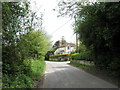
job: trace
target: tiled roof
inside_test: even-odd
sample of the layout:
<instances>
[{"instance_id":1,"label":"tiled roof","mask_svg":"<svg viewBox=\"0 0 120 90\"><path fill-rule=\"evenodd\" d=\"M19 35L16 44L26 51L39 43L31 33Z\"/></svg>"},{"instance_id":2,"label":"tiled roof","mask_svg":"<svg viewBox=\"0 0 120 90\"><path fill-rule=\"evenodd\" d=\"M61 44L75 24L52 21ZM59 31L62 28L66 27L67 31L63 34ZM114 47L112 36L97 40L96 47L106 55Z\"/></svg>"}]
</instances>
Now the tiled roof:
<instances>
[{"instance_id":1,"label":"tiled roof","mask_svg":"<svg viewBox=\"0 0 120 90\"><path fill-rule=\"evenodd\" d=\"M59 45L59 47L63 47L70 46L75 46L75 44L73 43L67 43Z\"/></svg>"}]
</instances>

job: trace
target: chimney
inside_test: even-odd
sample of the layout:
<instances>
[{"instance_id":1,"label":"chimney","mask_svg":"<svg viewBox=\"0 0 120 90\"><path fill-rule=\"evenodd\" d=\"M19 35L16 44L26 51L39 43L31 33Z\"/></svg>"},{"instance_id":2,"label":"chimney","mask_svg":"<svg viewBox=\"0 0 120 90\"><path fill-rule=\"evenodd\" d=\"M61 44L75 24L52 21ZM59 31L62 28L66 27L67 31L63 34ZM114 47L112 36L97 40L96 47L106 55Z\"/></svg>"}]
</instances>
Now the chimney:
<instances>
[{"instance_id":1,"label":"chimney","mask_svg":"<svg viewBox=\"0 0 120 90\"><path fill-rule=\"evenodd\" d=\"M62 45L62 41L60 39L59 41L59 47L63 46Z\"/></svg>"}]
</instances>

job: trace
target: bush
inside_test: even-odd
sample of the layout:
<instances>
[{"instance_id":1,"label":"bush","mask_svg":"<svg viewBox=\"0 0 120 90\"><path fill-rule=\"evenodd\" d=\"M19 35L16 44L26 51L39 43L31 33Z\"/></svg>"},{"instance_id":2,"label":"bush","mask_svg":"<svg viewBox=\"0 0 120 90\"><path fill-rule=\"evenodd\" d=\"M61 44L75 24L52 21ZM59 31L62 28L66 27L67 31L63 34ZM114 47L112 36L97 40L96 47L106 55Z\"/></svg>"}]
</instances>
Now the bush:
<instances>
[{"instance_id":1,"label":"bush","mask_svg":"<svg viewBox=\"0 0 120 90\"><path fill-rule=\"evenodd\" d=\"M12 83L11 82L10 88L32 88L33 83L32 79L28 76L24 74L18 74L18 75Z\"/></svg>"},{"instance_id":2,"label":"bush","mask_svg":"<svg viewBox=\"0 0 120 90\"><path fill-rule=\"evenodd\" d=\"M114 58L114 59L109 65L109 67L111 71L111 75L115 76L116 77L120 77L120 62L119 58Z\"/></svg>"},{"instance_id":3,"label":"bush","mask_svg":"<svg viewBox=\"0 0 120 90\"><path fill-rule=\"evenodd\" d=\"M27 76L24 74L18 74L17 77L13 78L15 77L10 77L7 75L3 75L3 88L31 88L33 84L33 83L32 79L28 76Z\"/></svg>"},{"instance_id":4,"label":"bush","mask_svg":"<svg viewBox=\"0 0 120 90\"><path fill-rule=\"evenodd\" d=\"M75 54L76 52L77 51L72 51L71 54Z\"/></svg>"},{"instance_id":5,"label":"bush","mask_svg":"<svg viewBox=\"0 0 120 90\"><path fill-rule=\"evenodd\" d=\"M92 60L92 54L88 51L84 51L86 52L76 53L72 54L71 57L73 60Z\"/></svg>"},{"instance_id":6,"label":"bush","mask_svg":"<svg viewBox=\"0 0 120 90\"><path fill-rule=\"evenodd\" d=\"M3 82L3 86L2 84L3 88L32 88L33 84L33 81L36 79L40 78L40 76L42 76L44 72L45 66L45 62L44 61L36 60L25 60L23 65L22 65L18 68L21 68L19 72L17 72L17 73L14 77L12 76L8 76L7 74L3 74L3 79L2 77L3 81L2 79Z\"/></svg>"}]
</instances>

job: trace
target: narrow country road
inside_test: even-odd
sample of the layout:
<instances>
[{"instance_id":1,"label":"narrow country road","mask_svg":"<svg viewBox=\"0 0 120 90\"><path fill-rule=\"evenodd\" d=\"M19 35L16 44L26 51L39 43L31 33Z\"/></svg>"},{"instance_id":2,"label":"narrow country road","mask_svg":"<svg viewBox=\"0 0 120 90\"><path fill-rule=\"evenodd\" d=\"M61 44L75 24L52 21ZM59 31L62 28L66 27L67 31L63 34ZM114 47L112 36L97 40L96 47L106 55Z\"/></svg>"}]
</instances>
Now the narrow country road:
<instances>
[{"instance_id":1,"label":"narrow country road","mask_svg":"<svg viewBox=\"0 0 120 90\"><path fill-rule=\"evenodd\" d=\"M43 86L43 88L117 88L117 86L113 85L112 84L105 81L101 79L86 72L85 72L82 70L72 66L68 65L67 62L54 62L46 61L47 66L46 67L45 76Z\"/></svg>"}]
</instances>

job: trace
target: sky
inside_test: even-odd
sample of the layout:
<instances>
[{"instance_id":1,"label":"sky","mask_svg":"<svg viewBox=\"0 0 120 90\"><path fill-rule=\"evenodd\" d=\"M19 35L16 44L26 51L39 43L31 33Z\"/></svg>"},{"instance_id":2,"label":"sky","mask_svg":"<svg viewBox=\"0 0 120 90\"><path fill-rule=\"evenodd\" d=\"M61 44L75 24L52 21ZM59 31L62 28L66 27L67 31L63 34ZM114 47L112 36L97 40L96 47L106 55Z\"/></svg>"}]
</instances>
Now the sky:
<instances>
[{"instance_id":1,"label":"sky","mask_svg":"<svg viewBox=\"0 0 120 90\"><path fill-rule=\"evenodd\" d=\"M73 20L70 19L72 18L64 17L57 17L58 13L59 12L52 10L55 9L57 6L58 0L31 0L31 6L33 11L35 11L39 18L41 11L43 14L43 26L48 35L52 36L51 37L51 41L53 41L53 43L54 43L59 40L61 40L62 36L64 36L65 40L70 43L75 43L75 36L73 30L72 23L73 25Z\"/></svg>"}]
</instances>

